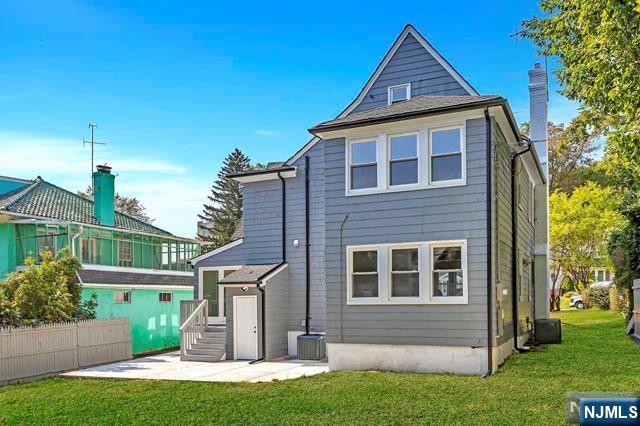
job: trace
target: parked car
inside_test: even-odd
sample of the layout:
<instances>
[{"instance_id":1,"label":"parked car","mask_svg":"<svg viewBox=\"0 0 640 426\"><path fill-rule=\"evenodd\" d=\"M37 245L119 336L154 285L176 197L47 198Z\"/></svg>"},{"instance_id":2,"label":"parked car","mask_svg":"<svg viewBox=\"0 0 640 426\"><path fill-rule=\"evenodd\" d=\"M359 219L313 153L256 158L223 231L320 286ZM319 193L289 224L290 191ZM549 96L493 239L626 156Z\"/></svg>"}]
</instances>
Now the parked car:
<instances>
[{"instance_id":1,"label":"parked car","mask_svg":"<svg viewBox=\"0 0 640 426\"><path fill-rule=\"evenodd\" d=\"M581 295L578 294L570 297L570 304L569 302L570 307L574 307L577 309L583 309L587 306L586 305Z\"/></svg>"}]
</instances>

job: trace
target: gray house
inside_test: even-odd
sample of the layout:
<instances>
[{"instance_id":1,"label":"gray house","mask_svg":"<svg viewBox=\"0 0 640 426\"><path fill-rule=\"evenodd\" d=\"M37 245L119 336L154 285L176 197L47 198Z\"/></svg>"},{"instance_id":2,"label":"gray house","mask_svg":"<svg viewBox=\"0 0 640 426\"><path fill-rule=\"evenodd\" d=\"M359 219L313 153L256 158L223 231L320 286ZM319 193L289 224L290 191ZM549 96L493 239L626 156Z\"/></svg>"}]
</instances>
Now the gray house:
<instances>
[{"instance_id":1,"label":"gray house","mask_svg":"<svg viewBox=\"0 0 640 426\"><path fill-rule=\"evenodd\" d=\"M265 170L232 176L243 185L245 217L232 243L194 259L196 299L205 301L210 326L182 349L191 359L273 359L296 355L298 335L315 335L319 345L325 344L330 369L425 371L483 374L491 372L511 354L533 338L535 318L547 318L546 71L537 65L530 73L533 143L521 135L507 100L497 95L480 95L416 29L407 24L355 99L338 117L311 127L313 138L285 162L273 163Z\"/></svg>"}]
</instances>

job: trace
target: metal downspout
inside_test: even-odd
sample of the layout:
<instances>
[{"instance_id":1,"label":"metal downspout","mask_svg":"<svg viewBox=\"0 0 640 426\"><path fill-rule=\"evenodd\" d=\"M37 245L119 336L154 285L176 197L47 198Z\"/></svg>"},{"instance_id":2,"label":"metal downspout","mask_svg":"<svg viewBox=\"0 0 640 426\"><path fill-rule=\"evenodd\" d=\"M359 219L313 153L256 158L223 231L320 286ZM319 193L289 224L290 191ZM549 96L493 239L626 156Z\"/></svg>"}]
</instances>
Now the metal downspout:
<instances>
[{"instance_id":1,"label":"metal downspout","mask_svg":"<svg viewBox=\"0 0 640 426\"><path fill-rule=\"evenodd\" d=\"M511 270L512 280L512 320L514 340L514 349L518 352L525 350L519 347L518 340L518 326L519 320L518 305L517 282L517 270L518 266L517 262L518 252L518 225L519 227L516 188L516 172L517 160L519 156L528 152L531 150L531 142L529 142L526 149L522 151L512 153L510 165L511 179L511 192L512 236L512 254L511 252L512 260Z\"/></svg>"},{"instance_id":2,"label":"metal downspout","mask_svg":"<svg viewBox=\"0 0 640 426\"><path fill-rule=\"evenodd\" d=\"M493 284L492 267L492 175L492 136L491 121L488 107L484 109L485 122L486 156L486 216L487 248L487 297L486 301L487 305L487 375L491 375L493 371L493 295L492 288Z\"/></svg>"}]
</instances>

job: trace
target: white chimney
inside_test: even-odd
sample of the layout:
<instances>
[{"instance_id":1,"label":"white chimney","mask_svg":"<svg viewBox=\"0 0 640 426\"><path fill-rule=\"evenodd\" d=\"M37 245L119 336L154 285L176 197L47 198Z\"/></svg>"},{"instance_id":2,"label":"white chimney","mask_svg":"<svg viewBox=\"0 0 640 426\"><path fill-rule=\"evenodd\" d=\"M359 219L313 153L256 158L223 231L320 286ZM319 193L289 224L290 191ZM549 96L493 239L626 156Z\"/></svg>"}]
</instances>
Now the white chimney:
<instances>
[{"instance_id":1,"label":"white chimney","mask_svg":"<svg viewBox=\"0 0 640 426\"><path fill-rule=\"evenodd\" d=\"M533 69L528 72L529 76L530 110L530 139L534 142L535 148L548 180L548 170L547 166L548 152L547 139L548 141L548 130L547 126L548 120L548 91L547 74L546 69L542 67L540 63L536 63Z\"/></svg>"}]
</instances>

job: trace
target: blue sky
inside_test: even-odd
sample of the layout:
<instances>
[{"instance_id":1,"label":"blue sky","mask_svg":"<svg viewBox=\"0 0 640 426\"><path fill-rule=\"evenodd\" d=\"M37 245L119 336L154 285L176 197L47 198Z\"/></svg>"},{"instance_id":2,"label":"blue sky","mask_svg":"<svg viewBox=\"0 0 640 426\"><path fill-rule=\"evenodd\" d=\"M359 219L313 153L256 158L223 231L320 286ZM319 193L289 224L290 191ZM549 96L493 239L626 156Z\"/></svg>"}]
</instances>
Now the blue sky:
<instances>
[{"instance_id":1,"label":"blue sky","mask_svg":"<svg viewBox=\"0 0 640 426\"><path fill-rule=\"evenodd\" d=\"M530 41L510 38L522 19L540 14L536 1L455 2L435 8L423 1L403 2L401 9L371 2L293 2L274 5L269 2L206 2L110 1L92 2L76 0L36 1L4 0L0 21L0 174L29 178L40 176L73 191L89 184L90 152L82 147L82 138L88 136L87 123L98 122L97 138L109 145L97 147L96 162L108 162L118 174L116 189L124 195L136 196L144 202L156 224L182 236L194 235L196 216L225 155L238 146L255 161L285 160L310 138L306 129L339 113L356 95L405 24L411 23L483 94L498 94L508 98L519 122L528 118L527 70L540 59ZM576 114L576 105L557 94L557 83L551 77L550 118L554 121L567 121Z\"/></svg>"}]
</instances>

